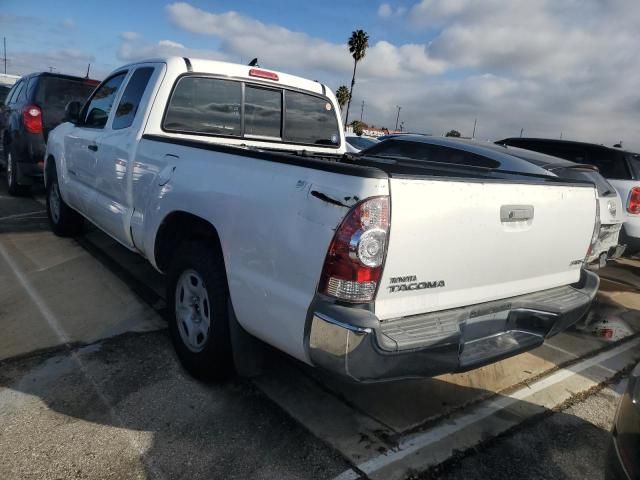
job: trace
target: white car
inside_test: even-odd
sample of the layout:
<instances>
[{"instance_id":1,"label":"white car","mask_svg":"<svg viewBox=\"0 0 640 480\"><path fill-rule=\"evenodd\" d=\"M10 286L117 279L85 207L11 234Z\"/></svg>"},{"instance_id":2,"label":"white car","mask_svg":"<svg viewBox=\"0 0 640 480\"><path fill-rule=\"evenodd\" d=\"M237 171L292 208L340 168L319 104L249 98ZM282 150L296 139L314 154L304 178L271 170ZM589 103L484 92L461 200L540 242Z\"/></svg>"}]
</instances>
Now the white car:
<instances>
[{"instance_id":1,"label":"white car","mask_svg":"<svg viewBox=\"0 0 640 480\"><path fill-rule=\"evenodd\" d=\"M117 69L97 88L80 112L78 103L67 106L68 119L49 134L45 170L48 217L57 235L78 235L86 218L166 274L170 334L181 362L195 375L207 378L225 377L252 354L254 337L304 362L356 381L375 381L464 371L528 350L577 321L587 311L598 287L598 276L581 268L596 232L597 202L594 185L561 181L544 170L515 157L488 149L439 146L439 153L460 160L458 165L417 162L394 156L345 156L345 142L335 95L322 83L250 66L178 57L137 62ZM484 160L482 169L463 161L470 156Z\"/></svg>"}]
</instances>

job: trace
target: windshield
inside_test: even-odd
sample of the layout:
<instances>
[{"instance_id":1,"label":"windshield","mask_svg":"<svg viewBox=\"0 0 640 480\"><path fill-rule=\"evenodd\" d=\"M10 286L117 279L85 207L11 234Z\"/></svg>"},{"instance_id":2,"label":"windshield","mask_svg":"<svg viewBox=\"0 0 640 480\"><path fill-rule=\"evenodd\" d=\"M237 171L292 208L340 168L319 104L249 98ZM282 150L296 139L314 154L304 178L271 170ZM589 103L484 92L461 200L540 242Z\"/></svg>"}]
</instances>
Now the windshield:
<instances>
[{"instance_id":1,"label":"windshield","mask_svg":"<svg viewBox=\"0 0 640 480\"><path fill-rule=\"evenodd\" d=\"M369 137L353 136L349 136L345 139L350 145L360 150L368 148L380 142L377 139Z\"/></svg>"},{"instance_id":2,"label":"windshield","mask_svg":"<svg viewBox=\"0 0 640 480\"><path fill-rule=\"evenodd\" d=\"M500 163L492 159L460 149L437 145L424 142L416 142L407 140L391 139L376 144L362 153L366 155L382 156L392 158L400 158L432 162L452 164L494 169L501 167Z\"/></svg>"}]
</instances>

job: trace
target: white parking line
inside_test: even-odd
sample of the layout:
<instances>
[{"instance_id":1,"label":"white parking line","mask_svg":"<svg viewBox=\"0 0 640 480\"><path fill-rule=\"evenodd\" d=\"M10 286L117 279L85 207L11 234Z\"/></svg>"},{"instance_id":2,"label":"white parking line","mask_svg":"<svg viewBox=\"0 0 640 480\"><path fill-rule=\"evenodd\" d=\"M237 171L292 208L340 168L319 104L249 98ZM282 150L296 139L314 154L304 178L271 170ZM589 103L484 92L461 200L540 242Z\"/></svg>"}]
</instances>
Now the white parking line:
<instances>
[{"instance_id":1,"label":"white parking line","mask_svg":"<svg viewBox=\"0 0 640 480\"><path fill-rule=\"evenodd\" d=\"M354 470L352 469L348 469L350 470L347 470L341 474L334 478L334 480L355 480L361 478L361 475Z\"/></svg>"},{"instance_id":2,"label":"white parking line","mask_svg":"<svg viewBox=\"0 0 640 480\"><path fill-rule=\"evenodd\" d=\"M0 217L0 221L18 218L27 217L32 215L46 213L46 210L39 210L37 211L29 212L18 214L14 214L2 217Z\"/></svg>"},{"instance_id":3,"label":"white parking line","mask_svg":"<svg viewBox=\"0 0 640 480\"><path fill-rule=\"evenodd\" d=\"M559 347L547 342L544 342L544 347L550 348L563 353L571 357L575 358L579 358L579 356L560 347Z\"/></svg>"},{"instance_id":4,"label":"white parking line","mask_svg":"<svg viewBox=\"0 0 640 480\"><path fill-rule=\"evenodd\" d=\"M11 257L4 246L0 243L0 255L9 266L20 284L27 293L29 297L37 307L43 317L51 329L56 335L61 342L66 344L70 342L70 338L62 327L53 313L46 304L39 294L35 291L26 277Z\"/></svg>"},{"instance_id":5,"label":"white parking line","mask_svg":"<svg viewBox=\"0 0 640 480\"><path fill-rule=\"evenodd\" d=\"M70 344L70 338L54 314L47 305L45 301L33 287L25 275L11 257L4 246L0 242L0 255L9 266L20 284L41 313L49 326L63 344ZM145 460L146 451L133 435L133 433L124 426L125 424L116 411L112 404L104 394L78 354L72 350L69 355L77 364L80 370L89 382L102 402L108 409L114 424L126 432L131 445L136 451L142 462L147 464L152 475L152 478L157 478L163 480L164 476L149 460Z\"/></svg>"},{"instance_id":6,"label":"white parking line","mask_svg":"<svg viewBox=\"0 0 640 480\"><path fill-rule=\"evenodd\" d=\"M610 371L607 367L599 364L640 345L640 339L635 339L629 342L563 369L557 371L549 376L520 389L509 395L503 396L497 399L483 402L470 413L457 418L448 419L445 423L423 433L401 440L397 449L389 451L360 464L356 468L368 475L403 459L408 456L437 442L493 415L502 410L543 390L566 380L595 365ZM355 470L349 469L334 479L337 480L346 480L352 478L357 478L348 475L357 474Z\"/></svg>"}]
</instances>

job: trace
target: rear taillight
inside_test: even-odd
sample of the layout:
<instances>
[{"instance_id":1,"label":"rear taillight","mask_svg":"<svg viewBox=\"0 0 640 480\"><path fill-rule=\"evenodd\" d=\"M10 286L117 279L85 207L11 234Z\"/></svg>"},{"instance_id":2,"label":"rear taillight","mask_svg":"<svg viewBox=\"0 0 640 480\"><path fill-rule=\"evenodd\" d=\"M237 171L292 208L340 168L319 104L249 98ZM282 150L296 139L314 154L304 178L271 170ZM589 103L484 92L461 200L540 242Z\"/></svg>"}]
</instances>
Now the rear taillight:
<instances>
[{"instance_id":1,"label":"rear taillight","mask_svg":"<svg viewBox=\"0 0 640 480\"><path fill-rule=\"evenodd\" d=\"M42 133L43 129L42 122L42 114L41 110L38 106L32 105L27 105L23 110L23 124L28 133Z\"/></svg>"},{"instance_id":2,"label":"rear taillight","mask_svg":"<svg viewBox=\"0 0 640 480\"><path fill-rule=\"evenodd\" d=\"M327 295L350 302L367 302L374 299L380 279L385 258L390 219L389 196L371 198L361 202L351 209L337 230L328 250L321 277L319 291Z\"/></svg>"},{"instance_id":3,"label":"rear taillight","mask_svg":"<svg viewBox=\"0 0 640 480\"><path fill-rule=\"evenodd\" d=\"M627 208L628 213L635 214L640 214L640 187L633 187L629 194Z\"/></svg>"}]
</instances>

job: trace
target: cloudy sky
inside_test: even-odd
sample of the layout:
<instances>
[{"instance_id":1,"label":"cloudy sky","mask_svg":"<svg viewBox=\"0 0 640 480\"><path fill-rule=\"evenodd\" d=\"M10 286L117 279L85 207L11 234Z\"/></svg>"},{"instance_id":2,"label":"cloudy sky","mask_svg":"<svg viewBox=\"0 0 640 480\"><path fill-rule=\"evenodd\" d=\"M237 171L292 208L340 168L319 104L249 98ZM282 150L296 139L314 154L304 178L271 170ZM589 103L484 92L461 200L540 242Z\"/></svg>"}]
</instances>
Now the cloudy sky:
<instances>
[{"instance_id":1,"label":"cloudy sky","mask_svg":"<svg viewBox=\"0 0 640 480\"><path fill-rule=\"evenodd\" d=\"M407 130L439 135L452 128L470 136L475 118L478 122L477 137L495 139L518 135L523 127L526 136L559 137L611 144L623 139L625 147L640 150L640 75L638 47L640 43L640 3L636 0L410 0L395 2L325 0L321 2L272 0L163 2L122 0L80 1L1 0L0 31L7 36L8 74L53 68L64 73L83 74L91 62L92 76L100 78L122 63L158 55L198 56L244 63L258 56L261 66L318 79L333 88L350 82L353 65L345 43L352 30L362 28L370 34L370 48L359 66L351 116L359 119L361 102L365 100L364 121L377 126L395 127L396 105L402 106L401 118Z\"/></svg>"}]
</instances>

